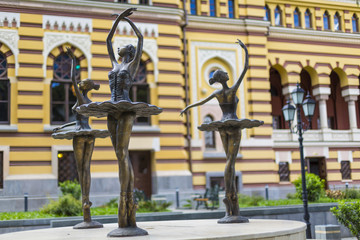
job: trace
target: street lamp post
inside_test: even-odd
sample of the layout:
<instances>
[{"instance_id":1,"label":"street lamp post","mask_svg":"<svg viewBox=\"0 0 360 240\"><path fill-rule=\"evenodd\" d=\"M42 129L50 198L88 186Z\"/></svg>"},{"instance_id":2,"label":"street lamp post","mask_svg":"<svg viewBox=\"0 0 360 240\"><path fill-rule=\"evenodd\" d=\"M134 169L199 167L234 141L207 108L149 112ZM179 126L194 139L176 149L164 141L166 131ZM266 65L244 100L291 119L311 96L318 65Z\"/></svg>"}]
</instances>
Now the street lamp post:
<instances>
[{"instance_id":1,"label":"street lamp post","mask_svg":"<svg viewBox=\"0 0 360 240\"><path fill-rule=\"evenodd\" d=\"M304 154L303 149L303 134L309 127L303 127L303 123L301 119L301 104L303 109L304 114L308 119L309 125L311 128L311 119L314 114L315 106L316 102L311 97L308 93L304 102L303 100L305 92L300 86L298 82L296 87L291 93L292 98L294 103L296 107L290 104L290 100L282 109L285 120L289 122L290 133L297 132L298 136L301 166L302 190L303 203L304 211L304 220L307 226L306 233L306 238L311 240L311 228L310 217L308 209L308 201L306 185L305 170ZM297 119L296 132L291 127L291 123L294 119L295 111L297 112Z\"/></svg>"}]
</instances>

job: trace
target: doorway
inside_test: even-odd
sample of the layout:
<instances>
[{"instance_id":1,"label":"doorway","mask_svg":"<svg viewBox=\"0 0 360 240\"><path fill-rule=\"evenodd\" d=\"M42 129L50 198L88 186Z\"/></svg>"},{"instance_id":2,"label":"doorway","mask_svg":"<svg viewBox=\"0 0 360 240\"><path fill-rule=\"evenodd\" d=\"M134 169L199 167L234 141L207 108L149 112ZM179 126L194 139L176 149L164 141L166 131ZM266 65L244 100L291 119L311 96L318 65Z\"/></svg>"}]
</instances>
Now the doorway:
<instances>
[{"instance_id":1,"label":"doorway","mask_svg":"<svg viewBox=\"0 0 360 240\"><path fill-rule=\"evenodd\" d=\"M326 162L325 158L307 158L307 163L308 173L312 173L318 175L320 178L325 180L325 189L328 189L327 176L326 166Z\"/></svg>"},{"instance_id":2,"label":"doorway","mask_svg":"<svg viewBox=\"0 0 360 240\"><path fill-rule=\"evenodd\" d=\"M73 151L60 151L62 152L58 152L58 183L61 183L67 180L73 181L76 180L78 181L78 175L76 167L76 162Z\"/></svg>"},{"instance_id":3,"label":"doorway","mask_svg":"<svg viewBox=\"0 0 360 240\"><path fill-rule=\"evenodd\" d=\"M134 175L134 188L144 191L145 194L147 198L150 198L152 193L152 186L151 165L151 152L149 151L129 151L129 157L133 167Z\"/></svg>"}]
</instances>

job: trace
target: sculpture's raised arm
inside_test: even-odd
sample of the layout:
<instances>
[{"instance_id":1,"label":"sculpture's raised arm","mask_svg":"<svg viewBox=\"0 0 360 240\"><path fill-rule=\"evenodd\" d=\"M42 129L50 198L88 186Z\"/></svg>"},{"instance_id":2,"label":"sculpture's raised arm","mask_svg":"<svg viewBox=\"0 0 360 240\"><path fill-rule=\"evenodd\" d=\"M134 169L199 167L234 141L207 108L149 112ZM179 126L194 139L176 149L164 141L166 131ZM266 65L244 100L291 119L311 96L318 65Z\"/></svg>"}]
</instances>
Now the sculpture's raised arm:
<instances>
[{"instance_id":1,"label":"sculpture's raised arm","mask_svg":"<svg viewBox=\"0 0 360 240\"><path fill-rule=\"evenodd\" d=\"M239 87L248 69L249 61L248 52L247 48L243 42L240 42L242 41L238 39L237 43L244 49L245 53L245 61L244 68L242 72L242 73L237 81L231 88L235 90L236 92Z\"/></svg>"},{"instance_id":2,"label":"sculpture's raised arm","mask_svg":"<svg viewBox=\"0 0 360 240\"><path fill-rule=\"evenodd\" d=\"M57 132L58 131L61 129L71 126L76 125L76 121L72 121L74 122L67 123L58 127L55 128L54 127L53 132Z\"/></svg>"},{"instance_id":3,"label":"sculpture's raised arm","mask_svg":"<svg viewBox=\"0 0 360 240\"><path fill-rule=\"evenodd\" d=\"M72 58L71 73L71 77L75 92L77 99L78 106L86 103L85 99L80 90L76 81L76 58L74 54L70 48L66 47L67 51L66 53Z\"/></svg>"},{"instance_id":4,"label":"sculpture's raised arm","mask_svg":"<svg viewBox=\"0 0 360 240\"><path fill-rule=\"evenodd\" d=\"M133 59L129 64L129 69L130 73L132 76L133 77L135 76L140 63L142 53L143 45L143 36L139 30L136 26L129 18L125 17L124 16L124 20L126 20L130 25L134 31L138 38L138 41L135 54Z\"/></svg>"},{"instance_id":5,"label":"sculpture's raised arm","mask_svg":"<svg viewBox=\"0 0 360 240\"><path fill-rule=\"evenodd\" d=\"M213 98L215 97L215 93L212 93L211 95L206 98L199 101L193 104L186 106L186 108L181 111L180 115L182 116L184 112L185 112L191 108L194 107L202 105L209 101Z\"/></svg>"},{"instance_id":6,"label":"sculpture's raised arm","mask_svg":"<svg viewBox=\"0 0 360 240\"><path fill-rule=\"evenodd\" d=\"M106 40L108 52L113 68L114 66L114 65L118 64L117 60L116 60L112 44L112 39L119 23L120 21L126 17L131 15L134 12L132 11L136 11L136 8L131 8L127 9L123 12L120 14L114 14L111 16L117 16L116 20L115 20L111 29Z\"/></svg>"}]
</instances>

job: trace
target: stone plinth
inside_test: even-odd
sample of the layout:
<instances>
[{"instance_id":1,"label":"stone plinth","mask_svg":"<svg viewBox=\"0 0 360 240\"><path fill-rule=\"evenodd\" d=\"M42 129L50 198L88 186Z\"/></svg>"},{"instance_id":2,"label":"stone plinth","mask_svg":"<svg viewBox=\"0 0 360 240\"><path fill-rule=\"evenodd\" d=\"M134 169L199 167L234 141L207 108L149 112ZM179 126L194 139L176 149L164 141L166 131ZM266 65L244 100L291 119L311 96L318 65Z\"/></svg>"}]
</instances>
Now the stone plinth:
<instances>
[{"instance_id":1,"label":"stone plinth","mask_svg":"<svg viewBox=\"0 0 360 240\"><path fill-rule=\"evenodd\" d=\"M121 238L118 239L145 240L184 240L195 239L199 240L204 239L210 240L211 239L217 240L222 239L231 240L260 239L273 240L278 239L285 240L289 239L305 240L305 232L306 226L303 222L279 220L263 220L251 219L249 223L233 224L217 224L217 220L210 220L167 221L149 222L139 222L138 226L147 231L150 235L137 237ZM0 240L92 240L108 240L114 238L107 238L107 234L111 231L117 228L117 224L105 224L104 228L96 229L74 229L70 227L46 229L29 231L18 232L0 235Z\"/></svg>"}]
</instances>

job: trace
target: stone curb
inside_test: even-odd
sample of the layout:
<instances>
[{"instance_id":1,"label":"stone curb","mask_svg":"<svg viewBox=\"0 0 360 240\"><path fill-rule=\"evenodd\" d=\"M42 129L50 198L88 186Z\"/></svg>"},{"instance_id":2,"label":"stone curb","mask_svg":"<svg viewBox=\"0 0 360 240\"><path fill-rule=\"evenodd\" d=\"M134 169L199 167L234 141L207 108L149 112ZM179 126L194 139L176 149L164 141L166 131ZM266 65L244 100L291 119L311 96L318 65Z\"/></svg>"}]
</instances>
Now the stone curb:
<instances>
[{"instance_id":1,"label":"stone curb","mask_svg":"<svg viewBox=\"0 0 360 240\"><path fill-rule=\"evenodd\" d=\"M189 213L183 212L172 212L150 213L141 213L137 214L137 221L155 221L178 220L203 219L218 219L224 216L225 212L222 210L212 210L214 211L200 212L202 211ZM72 226L82 221L82 217L64 217L60 218L34 219L0 221L0 228L19 227L43 226L44 228L49 227L59 227ZM296 205L298 206L261 207L245 208L241 209L241 215L246 216L253 216L285 214L299 213L303 213L303 206ZM309 212L315 212L328 211L332 207L337 206L337 203L327 203L325 204L313 204L309 206ZM117 223L117 215L108 215L106 216L94 216L93 219L102 223Z\"/></svg>"}]
</instances>

